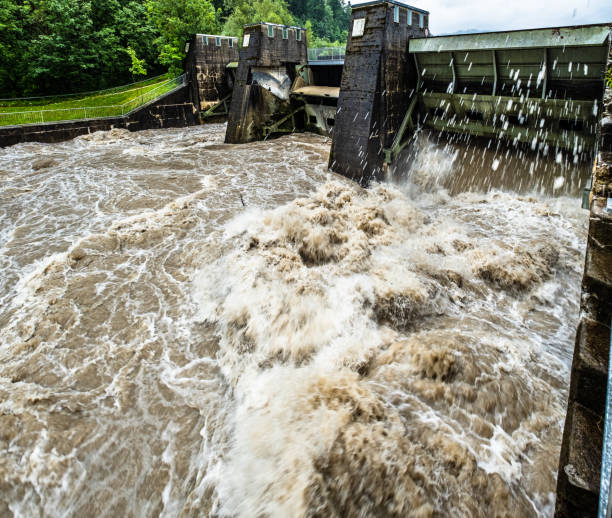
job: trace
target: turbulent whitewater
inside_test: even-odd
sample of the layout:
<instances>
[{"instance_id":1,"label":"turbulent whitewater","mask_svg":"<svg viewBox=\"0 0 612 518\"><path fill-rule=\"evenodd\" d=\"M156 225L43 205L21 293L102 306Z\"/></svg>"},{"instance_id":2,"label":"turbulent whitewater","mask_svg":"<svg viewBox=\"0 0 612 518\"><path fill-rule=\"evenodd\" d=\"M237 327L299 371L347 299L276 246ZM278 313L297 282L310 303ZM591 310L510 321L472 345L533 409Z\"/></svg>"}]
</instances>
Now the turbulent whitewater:
<instances>
[{"instance_id":1,"label":"turbulent whitewater","mask_svg":"<svg viewBox=\"0 0 612 518\"><path fill-rule=\"evenodd\" d=\"M238 146L223 145L223 125L179 130L99 133L62 144L24 144L1 151L0 187L0 516L330 517L551 516L580 292L588 216L577 199L585 168L561 163L420 139L417 164L394 181L365 189L327 172L328 139L308 134Z\"/></svg>"}]
</instances>

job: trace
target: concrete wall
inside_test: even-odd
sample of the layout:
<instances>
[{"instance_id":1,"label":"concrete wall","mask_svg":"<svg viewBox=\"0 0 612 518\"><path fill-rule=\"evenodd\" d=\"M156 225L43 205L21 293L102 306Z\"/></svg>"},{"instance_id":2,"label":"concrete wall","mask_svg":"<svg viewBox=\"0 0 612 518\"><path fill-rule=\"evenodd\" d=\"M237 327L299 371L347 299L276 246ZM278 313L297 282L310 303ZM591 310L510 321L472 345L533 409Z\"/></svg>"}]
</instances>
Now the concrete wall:
<instances>
[{"instance_id":1,"label":"concrete wall","mask_svg":"<svg viewBox=\"0 0 612 518\"><path fill-rule=\"evenodd\" d=\"M330 168L366 186L372 179L383 179L384 148L390 147L406 113L416 86L416 68L408 52L408 40L413 37L424 37L429 15L425 15L424 29L420 29L417 15L409 20L407 8L399 6L399 24L394 21L394 2L382 2L362 7L354 6L343 72L330 159ZM366 18L364 36L353 37L352 33L355 20Z\"/></svg>"},{"instance_id":2,"label":"concrete wall","mask_svg":"<svg viewBox=\"0 0 612 518\"><path fill-rule=\"evenodd\" d=\"M78 136L100 131L107 131L114 128L123 128L133 131L174 127L181 127L195 125L196 121L193 105L188 101L189 97L188 86L184 86L144 106L128 116L99 119L87 119L71 121L39 124L0 127L0 148L24 142L59 142L69 140Z\"/></svg>"},{"instance_id":3,"label":"concrete wall","mask_svg":"<svg viewBox=\"0 0 612 518\"><path fill-rule=\"evenodd\" d=\"M283 70L292 82L296 75L295 66L307 63L306 31L298 28L288 28L288 39L283 39L283 26L267 24L245 26L243 41L241 41L240 57L229 116L225 143L242 143L262 139L262 127L273 122L292 110L291 102L280 99L261 86L253 82L253 69ZM269 37L268 26L273 27L274 37ZM301 41L297 40L296 31L301 30ZM248 39L248 46L244 46L245 39Z\"/></svg>"},{"instance_id":4,"label":"concrete wall","mask_svg":"<svg viewBox=\"0 0 612 518\"><path fill-rule=\"evenodd\" d=\"M191 100L198 110L205 109L209 105L222 99L231 93L233 89L233 80L232 73L227 69L227 65L232 62L237 62L239 58L238 39L224 36L220 38L220 46L216 46L216 36L209 36L198 34L193 37L189 45L189 50L184 65L185 71L188 76L187 80L190 85Z\"/></svg>"},{"instance_id":5,"label":"concrete wall","mask_svg":"<svg viewBox=\"0 0 612 518\"><path fill-rule=\"evenodd\" d=\"M591 198L590 222L584 275L582 287L581 319L577 335L571 377L571 383L558 476L556 514L558 518L592 517L597 515L599 495L602 448L609 362L610 324L612 317L612 215L605 211L607 199L612 196L612 92L609 87L605 94L600 129L599 149L594 174L594 182ZM612 52L609 61L612 66Z\"/></svg>"}]
</instances>

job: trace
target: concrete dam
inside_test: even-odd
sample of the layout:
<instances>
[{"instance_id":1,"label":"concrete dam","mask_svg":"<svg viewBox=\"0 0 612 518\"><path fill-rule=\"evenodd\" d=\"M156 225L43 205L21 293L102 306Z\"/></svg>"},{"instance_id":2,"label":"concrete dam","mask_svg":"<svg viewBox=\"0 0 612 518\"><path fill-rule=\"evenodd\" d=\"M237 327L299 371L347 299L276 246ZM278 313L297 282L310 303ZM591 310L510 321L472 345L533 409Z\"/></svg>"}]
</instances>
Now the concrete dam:
<instances>
[{"instance_id":1,"label":"concrete dam","mask_svg":"<svg viewBox=\"0 0 612 518\"><path fill-rule=\"evenodd\" d=\"M220 88L224 112L228 117L226 143L244 143L298 131L310 131L332 137L329 169L365 185L389 178L390 169L403 151L410 146L419 127L457 138L483 139L511 146L522 146L551 160L563 155L595 164L589 199L584 203L592 212L583 289L582 319L577 335L568 412L559 467L556 517L595 516L600 506L600 481L607 492L610 478L610 466L601 472L608 377L612 289L612 214L609 200L612 175L612 93L603 80L611 63L612 24L449 36L429 37L429 13L396 1L374 2L354 6L346 51L317 50L309 55L304 29L263 23L245 27L238 60L220 51L219 58L234 89L231 96ZM603 505L610 501L602 494Z\"/></svg>"},{"instance_id":2,"label":"concrete dam","mask_svg":"<svg viewBox=\"0 0 612 518\"><path fill-rule=\"evenodd\" d=\"M393 0L354 5L346 48L309 49L305 28L263 22L246 26L241 37L197 33L186 44L185 83L126 117L1 128L0 210L0 390L0 515L89 516L169 515L252 516L611 516L612 412L610 357L612 304L612 89L604 80L612 64L612 24L440 36L430 35L430 12ZM590 169L589 178L573 177L583 192L583 212L572 189L541 199L538 190L453 192L444 183L463 160L466 172L487 154L486 176L497 171L499 157L515 158L504 174L528 181L548 167ZM413 171L418 178L417 195L399 180ZM448 142L454 151L450 157L438 152ZM572 381L561 379L565 359ZM554 361L556 340L564 361ZM41 215L33 224L27 210Z\"/></svg>"}]
</instances>

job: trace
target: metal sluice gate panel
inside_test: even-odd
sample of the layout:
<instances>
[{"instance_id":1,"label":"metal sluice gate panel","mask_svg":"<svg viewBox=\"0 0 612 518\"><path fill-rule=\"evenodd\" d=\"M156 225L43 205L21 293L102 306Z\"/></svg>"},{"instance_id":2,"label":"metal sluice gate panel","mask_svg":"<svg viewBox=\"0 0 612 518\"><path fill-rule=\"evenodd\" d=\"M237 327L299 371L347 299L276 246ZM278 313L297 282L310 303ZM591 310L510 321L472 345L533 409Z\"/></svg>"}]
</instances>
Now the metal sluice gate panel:
<instances>
[{"instance_id":1,"label":"metal sluice gate panel","mask_svg":"<svg viewBox=\"0 0 612 518\"><path fill-rule=\"evenodd\" d=\"M528 30L412 39L409 43L409 51L418 73L417 100L402 127L403 131L413 126L417 119L422 126L436 130L485 137L505 138L514 141L531 144L533 149L548 147L577 154L594 151L598 120L603 96L607 57L610 50L611 24L579 27ZM401 150L404 135L398 134L392 149L387 150L387 162Z\"/></svg>"}]
</instances>

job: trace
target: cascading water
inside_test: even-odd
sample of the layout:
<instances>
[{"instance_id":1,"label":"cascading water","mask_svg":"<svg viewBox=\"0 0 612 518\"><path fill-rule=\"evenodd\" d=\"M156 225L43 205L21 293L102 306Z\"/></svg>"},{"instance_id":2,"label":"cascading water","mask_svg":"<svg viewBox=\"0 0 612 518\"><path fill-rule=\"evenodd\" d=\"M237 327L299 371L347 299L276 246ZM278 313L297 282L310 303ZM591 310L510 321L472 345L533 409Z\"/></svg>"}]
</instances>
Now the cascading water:
<instances>
[{"instance_id":1,"label":"cascading water","mask_svg":"<svg viewBox=\"0 0 612 518\"><path fill-rule=\"evenodd\" d=\"M509 171L505 154L456 144L443 146L422 138L418 162L401 183L377 185L368 191L327 172L328 140L308 133L240 146L223 146L224 125L180 130L100 133L58 145L25 144L3 150L0 190L0 516L484 516L551 516L578 306L587 220L577 196L585 168L543 161ZM498 175L497 189L486 193L482 182L466 189L466 171L472 167L476 178ZM512 183L503 189L502 170Z\"/></svg>"}]
</instances>

